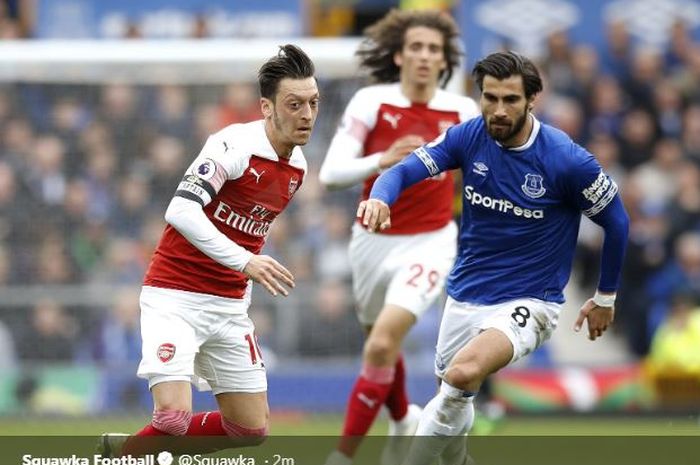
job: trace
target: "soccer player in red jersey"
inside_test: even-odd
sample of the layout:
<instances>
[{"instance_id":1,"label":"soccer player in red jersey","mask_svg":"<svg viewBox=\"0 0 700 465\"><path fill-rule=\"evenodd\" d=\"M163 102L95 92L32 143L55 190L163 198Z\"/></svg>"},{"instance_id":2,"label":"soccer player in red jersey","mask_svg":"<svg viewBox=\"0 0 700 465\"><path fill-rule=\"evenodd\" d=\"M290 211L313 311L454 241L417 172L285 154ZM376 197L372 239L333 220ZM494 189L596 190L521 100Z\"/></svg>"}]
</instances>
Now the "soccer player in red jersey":
<instances>
[{"instance_id":1,"label":"soccer player in red jersey","mask_svg":"<svg viewBox=\"0 0 700 465\"><path fill-rule=\"evenodd\" d=\"M155 402L152 422L132 437L106 435L102 437L103 455L139 455L150 452L138 438L148 436L220 436L224 439L248 438L247 444L262 442L268 431L267 381L262 355L255 338L254 325L247 315L253 282L257 282L273 295L286 295L295 282L292 273L270 256L259 255L273 220L282 212L304 181L308 167L300 147L308 142L318 113L319 94L313 63L300 48L287 44L262 66L258 72L263 119L244 124L233 124L210 136L200 153L186 171L165 214L167 225L146 274L141 295L142 358L137 376L147 379ZM190 382L201 389L211 389L218 403L219 411L193 413ZM222 440L219 444L230 447L235 442Z\"/></svg>"},{"instance_id":2,"label":"soccer player in red jersey","mask_svg":"<svg viewBox=\"0 0 700 465\"><path fill-rule=\"evenodd\" d=\"M426 180L406 190L392 208L392 227L380 233L370 233L359 223L354 224L349 252L352 265L354 294L358 311L358 317L366 332L362 369L349 398L342 438L337 448L328 459L327 465L349 465L362 438L367 433L382 405L386 405L390 415L389 436L413 435L420 416L420 408L409 404L406 392L404 364L400 353L402 341L419 316L429 308L441 293L444 281L456 255L457 228L452 219L451 200L454 194L453 179L449 172ZM329 188L340 188L363 183L362 200L366 199L379 173L397 163L416 148L434 139L453 125L478 115L477 104L470 98L449 93L441 89L450 79L459 60L458 29L453 19L446 14L432 11L392 11L365 31L366 38L357 52L363 67L369 70L376 83L359 90L347 105L341 124L331 144L320 172L321 182ZM399 461L400 440L389 443L382 458L383 463Z\"/></svg>"}]
</instances>

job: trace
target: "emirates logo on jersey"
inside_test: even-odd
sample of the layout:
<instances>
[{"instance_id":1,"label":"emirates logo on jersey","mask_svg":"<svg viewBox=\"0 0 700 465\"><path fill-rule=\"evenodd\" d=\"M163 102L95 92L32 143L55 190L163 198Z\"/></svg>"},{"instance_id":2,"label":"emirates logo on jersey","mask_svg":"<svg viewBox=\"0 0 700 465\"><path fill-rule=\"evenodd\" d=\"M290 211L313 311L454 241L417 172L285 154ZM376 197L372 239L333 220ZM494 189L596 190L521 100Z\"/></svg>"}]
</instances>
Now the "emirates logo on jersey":
<instances>
[{"instance_id":1,"label":"emirates logo on jersey","mask_svg":"<svg viewBox=\"0 0 700 465\"><path fill-rule=\"evenodd\" d=\"M175 345L171 343L164 343L159 346L157 350L157 356L161 362L166 363L172 359L175 355L176 349Z\"/></svg>"},{"instance_id":2,"label":"emirates logo on jersey","mask_svg":"<svg viewBox=\"0 0 700 465\"><path fill-rule=\"evenodd\" d=\"M289 195L291 198L298 188L299 183L299 179L295 176L290 177L289 188Z\"/></svg>"},{"instance_id":3,"label":"emirates logo on jersey","mask_svg":"<svg viewBox=\"0 0 700 465\"><path fill-rule=\"evenodd\" d=\"M226 224L235 230L257 237L266 237L270 228L272 218L268 221L262 219L262 217L267 217L269 213L263 213L255 206L252 213L261 216L261 222L252 217L245 214L241 214L233 210L231 206L219 200L219 205L213 214L213 218Z\"/></svg>"}]
</instances>

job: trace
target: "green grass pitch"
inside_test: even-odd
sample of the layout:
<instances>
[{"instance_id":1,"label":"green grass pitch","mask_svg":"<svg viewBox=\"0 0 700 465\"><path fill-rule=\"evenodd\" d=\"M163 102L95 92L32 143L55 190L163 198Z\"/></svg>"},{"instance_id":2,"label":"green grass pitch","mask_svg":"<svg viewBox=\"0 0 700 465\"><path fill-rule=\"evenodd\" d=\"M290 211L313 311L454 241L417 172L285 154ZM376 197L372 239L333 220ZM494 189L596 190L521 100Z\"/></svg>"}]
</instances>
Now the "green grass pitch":
<instances>
[{"instance_id":1,"label":"green grass pitch","mask_svg":"<svg viewBox=\"0 0 700 465\"><path fill-rule=\"evenodd\" d=\"M598 417L582 416L552 417L533 417L511 416L505 418L492 429L484 428L477 423L474 433L502 436L635 436L700 436L700 424L696 415L670 417ZM147 416L139 417L124 417L52 418L33 419L29 417L11 418L0 418L0 436L55 436L76 435L95 436L105 432L133 432L138 430L150 420ZM278 436L333 436L340 433L343 419L338 415L278 414L273 413L271 421L271 434ZM379 420L369 434L382 436L386 431L386 420Z\"/></svg>"}]
</instances>

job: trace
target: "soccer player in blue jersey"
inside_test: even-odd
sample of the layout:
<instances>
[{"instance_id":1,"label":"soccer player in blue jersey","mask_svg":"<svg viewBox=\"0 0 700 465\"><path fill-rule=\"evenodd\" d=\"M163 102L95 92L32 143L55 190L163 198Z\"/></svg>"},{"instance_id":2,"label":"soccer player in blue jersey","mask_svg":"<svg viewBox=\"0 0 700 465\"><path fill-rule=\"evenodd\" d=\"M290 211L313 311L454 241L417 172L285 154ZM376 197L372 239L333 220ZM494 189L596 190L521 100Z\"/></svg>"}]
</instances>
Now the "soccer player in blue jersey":
<instances>
[{"instance_id":1,"label":"soccer player in blue jersey","mask_svg":"<svg viewBox=\"0 0 700 465\"><path fill-rule=\"evenodd\" d=\"M482 116L453 127L378 177L368 199L360 204L357 215L371 232L390 227L390 207L403 190L423 179L459 167L463 176L463 204L458 257L446 283L448 295L437 344L436 373L442 381L439 393L426 405L416 435L423 438L414 441L404 465L429 465L442 454L441 463L461 464L467 461L465 441L453 438L468 433L474 418L473 400L486 376L529 354L549 338L556 325L564 298L563 289L569 279L582 212L605 230L599 286L594 296L583 304L574 328L578 332L586 320L589 340L599 338L613 321L615 297L627 238L629 220L617 191L617 185L602 170L595 158L561 131L538 121L531 113L536 95L543 89L539 72L530 60L513 52L493 53L475 65L473 75L481 91L480 102Z\"/></svg>"}]
</instances>

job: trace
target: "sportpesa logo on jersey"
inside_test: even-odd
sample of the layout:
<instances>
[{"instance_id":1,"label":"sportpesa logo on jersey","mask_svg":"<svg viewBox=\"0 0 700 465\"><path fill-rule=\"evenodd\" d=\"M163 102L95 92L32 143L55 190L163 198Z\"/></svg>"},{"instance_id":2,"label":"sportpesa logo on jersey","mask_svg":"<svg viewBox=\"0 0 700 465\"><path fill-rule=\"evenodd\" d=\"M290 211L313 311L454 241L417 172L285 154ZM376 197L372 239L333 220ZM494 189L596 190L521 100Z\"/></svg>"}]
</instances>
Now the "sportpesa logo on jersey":
<instances>
[{"instance_id":1,"label":"sportpesa logo on jersey","mask_svg":"<svg viewBox=\"0 0 700 465\"><path fill-rule=\"evenodd\" d=\"M471 185L466 185L464 189L466 198L472 206L481 206L485 208L519 217L538 219L544 219L544 210L540 209L529 209L513 204L510 200L504 199L497 199L475 192L475 188Z\"/></svg>"}]
</instances>

